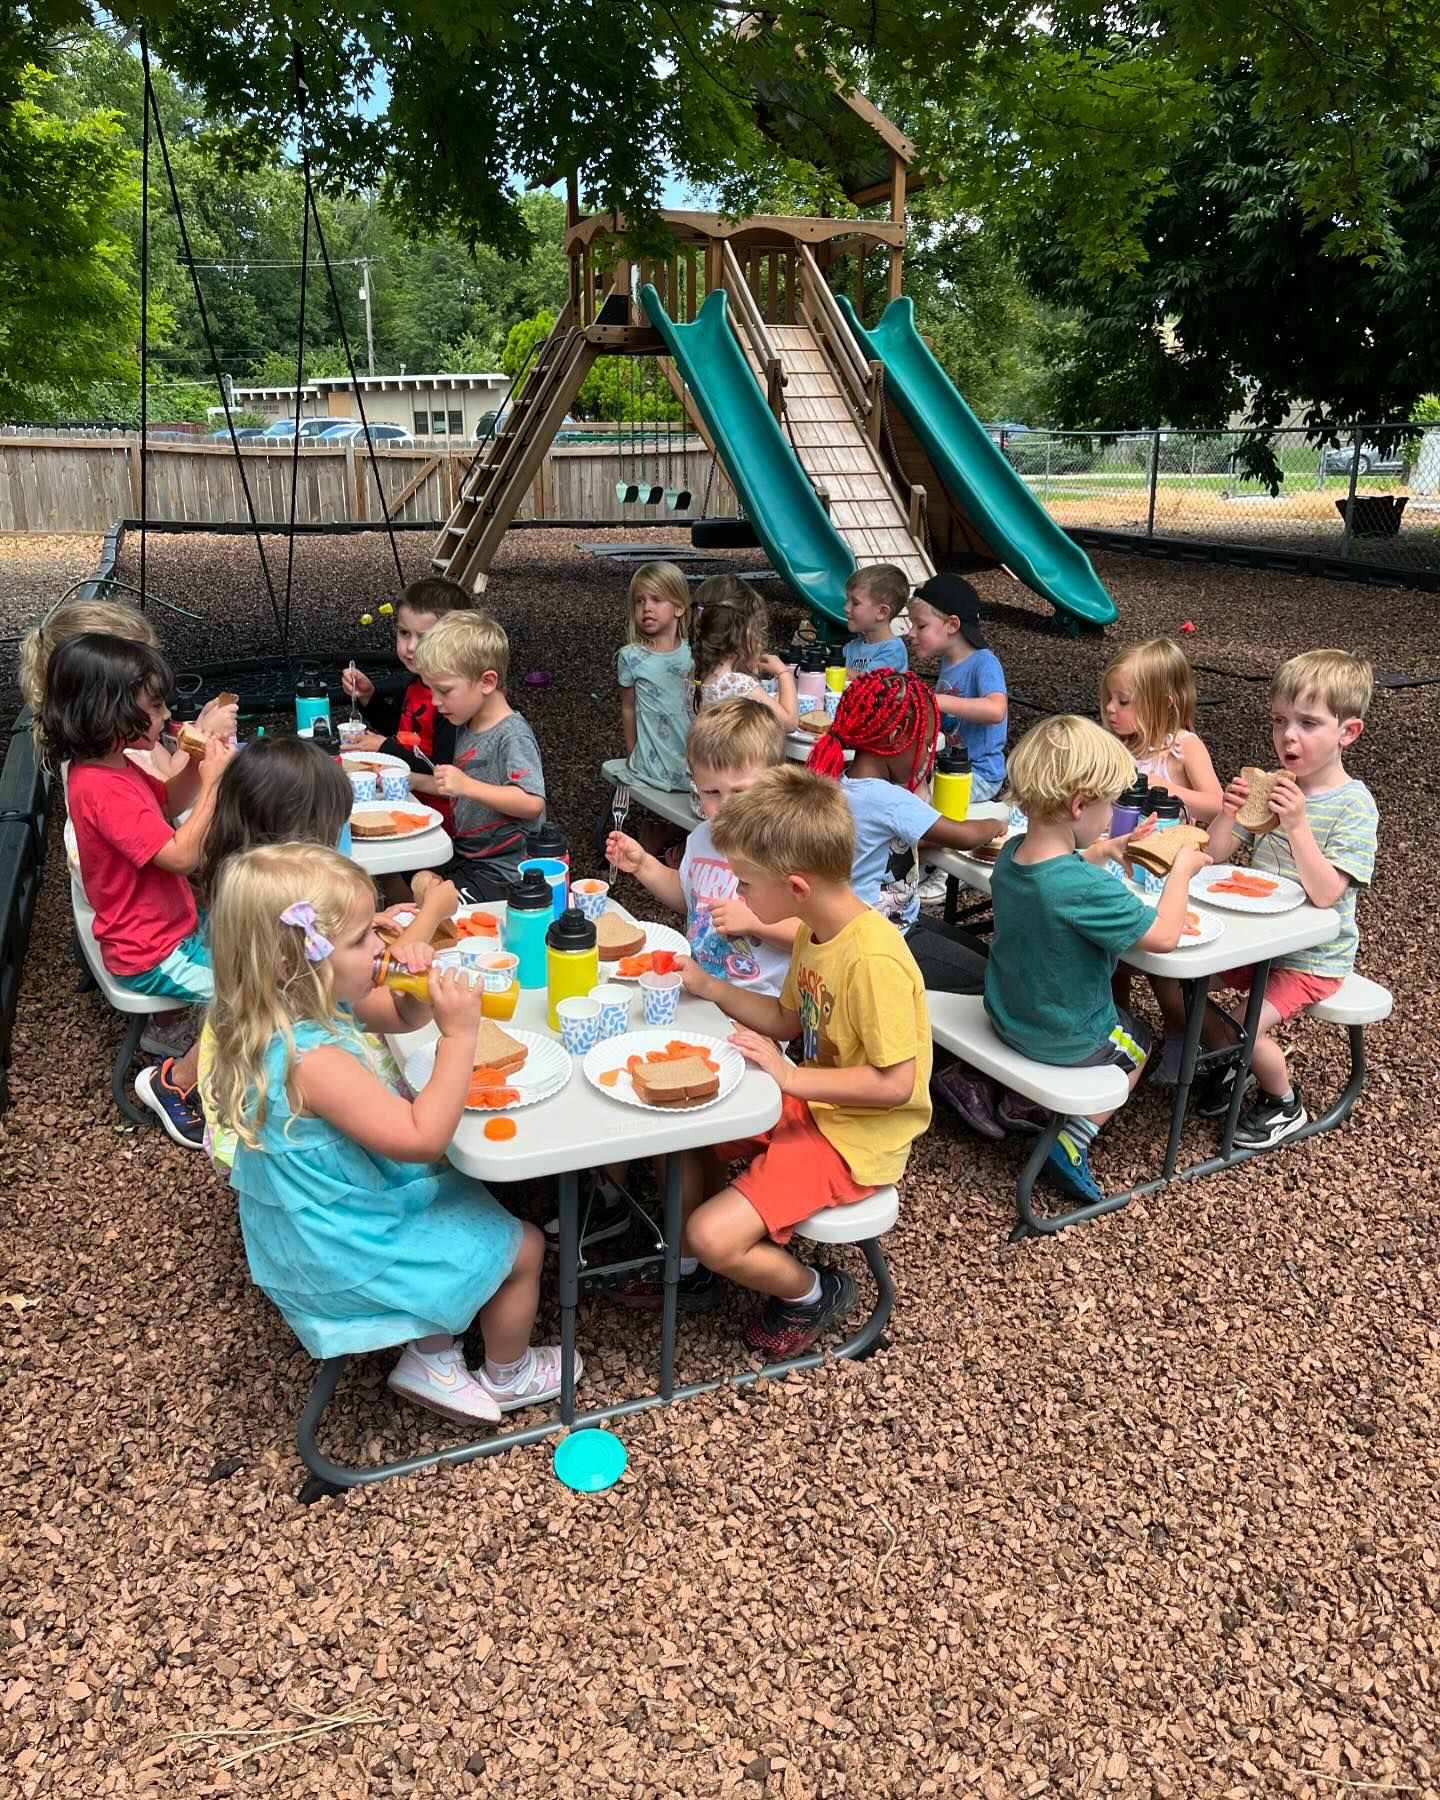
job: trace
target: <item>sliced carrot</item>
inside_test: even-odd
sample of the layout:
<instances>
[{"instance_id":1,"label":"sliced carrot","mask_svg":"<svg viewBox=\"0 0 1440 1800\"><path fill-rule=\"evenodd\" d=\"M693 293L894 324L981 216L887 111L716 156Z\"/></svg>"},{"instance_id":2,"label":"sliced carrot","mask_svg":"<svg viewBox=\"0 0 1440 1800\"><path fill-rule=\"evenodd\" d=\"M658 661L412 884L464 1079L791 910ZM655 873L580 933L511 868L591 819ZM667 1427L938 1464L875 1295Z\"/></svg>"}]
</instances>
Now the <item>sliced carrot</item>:
<instances>
[{"instance_id":1,"label":"sliced carrot","mask_svg":"<svg viewBox=\"0 0 1440 1800\"><path fill-rule=\"evenodd\" d=\"M505 1081L504 1071L486 1067L477 1067L473 1072L471 1080L472 1087L489 1088L503 1086Z\"/></svg>"},{"instance_id":2,"label":"sliced carrot","mask_svg":"<svg viewBox=\"0 0 1440 1800\"><path fill-rule=\"evenodd\" d=\"M598 1078L600 1085L607 1088L615 1086L618 1081L621 1072L618 1068L601 1072Z\"/></svg>"},{"instance_id":3,"label":"sliced carrot","mask_svg":"<svg viewBox=\"0 0 1440 1800\"><path fill-rule=\"evenodd\" d=\"M515 1138L518 1128L514 1120L503 1118L498 1118L487 1122L484 1128L485 1138L497 1141L504 1141Z\"/></svg>"},{"instance_id":4,"label":"sliced carrot","mask_svg":"<svg viewBox=\"0 0 1440 1800\"><path fill-rule=\"evenodd\" d=\"M633 1076L637 1069L644 1068L645 1058L637 1054L627 1059L626 1070Z\"/></svg>"},{"instance_id":5,"label":"sliced carrot","mask_svg":"<svg viewBox=\"0 0 1440 1800\"><path fill-rule=\"evenodd\" d=\"M694 1047L678 1040L668 1041L664 1047L667 1054L677 1058L694 1053Z\"/></svg>"}]
</instances>

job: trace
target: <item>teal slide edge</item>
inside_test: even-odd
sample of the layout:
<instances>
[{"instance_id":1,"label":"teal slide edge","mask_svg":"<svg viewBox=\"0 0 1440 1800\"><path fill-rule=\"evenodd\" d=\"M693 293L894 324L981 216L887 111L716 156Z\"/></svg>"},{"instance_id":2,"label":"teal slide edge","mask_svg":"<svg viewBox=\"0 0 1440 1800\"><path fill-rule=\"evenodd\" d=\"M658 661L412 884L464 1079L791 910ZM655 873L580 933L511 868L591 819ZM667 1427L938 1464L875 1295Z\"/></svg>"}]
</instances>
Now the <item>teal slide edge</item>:
<instances>
[{"instance_id":1,"label":"teal slide edge","mask_svg":"<svg viewBox=\"0 0 1440 1800\"><path fill-rule=\"evenodd\" d=\"M693 324L678 324L669 317L655 287L647 283L640 290L640 304L682 373L744 509L774 567L813 610L843 625L846 581L856 567L853 556L835 530L773 414L729 324L725 291L717 288L707 296Z\"/></svg>"},{"instance_id":2,"label":"teal slide edge","mask_svg":"<svg viewBox=\"0 0 1440 1800\"><path fill-rule=\"evenodd\" d=\"M1104 626L1117 621L1117 609L1085 553L1049 516L984 429L922 339L915 326L913 301L907 295L890 302L873 333L861 325L847 296L836 297L865 358L883 363L887 387L950 494L986 539L993 553L1018 577L1061 612L1089 625Z\"/></svg>"}]
</instances>

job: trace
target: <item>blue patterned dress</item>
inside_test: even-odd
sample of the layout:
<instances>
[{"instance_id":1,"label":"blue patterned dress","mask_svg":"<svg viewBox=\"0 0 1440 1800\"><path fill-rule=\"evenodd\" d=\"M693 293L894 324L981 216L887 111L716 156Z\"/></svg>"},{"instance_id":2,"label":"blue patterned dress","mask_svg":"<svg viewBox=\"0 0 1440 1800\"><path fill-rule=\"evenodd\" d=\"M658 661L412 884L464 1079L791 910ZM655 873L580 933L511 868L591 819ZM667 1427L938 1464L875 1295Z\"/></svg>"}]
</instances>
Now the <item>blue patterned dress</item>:
<instances>
[{"instance_id":1,"label":"blue patterned dress","mask_svg":"<svg viewBox=\"0 0 1440 1800\"><path fill-rule=\"evenodd\" d=\"M617 655L617 674L620 687L634 689L636 742L627 766L632 777L662 791L688 791L690 784L685 745L693 713L693 660L689 645L684 643L671 652L648 651L643 645L625 644Z\"/></svg>"}]
</instances>

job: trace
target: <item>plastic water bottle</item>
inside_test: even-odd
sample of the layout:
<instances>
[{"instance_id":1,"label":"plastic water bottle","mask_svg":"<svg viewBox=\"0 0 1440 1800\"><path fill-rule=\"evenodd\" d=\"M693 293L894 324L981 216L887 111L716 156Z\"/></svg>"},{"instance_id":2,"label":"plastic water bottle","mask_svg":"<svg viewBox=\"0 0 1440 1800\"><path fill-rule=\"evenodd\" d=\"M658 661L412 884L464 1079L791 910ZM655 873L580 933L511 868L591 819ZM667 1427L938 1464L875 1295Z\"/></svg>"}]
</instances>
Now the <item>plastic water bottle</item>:
<instances>
[{"instance_id":1,"label":"plastic water bottle","mask_svg":"<svg viewBox=\"0 0 1440 1800\"><path fill-rule=\"evenodd\" d=\"M518 958L517 979L522 990L535 990L546 986L546 935L553 918L551 886L539 871L529 871L522 875L509 891L504 929L504 947Z\"/></svg>"},{"instance_id":2,"label":"plastic water bottle","mask_svg":"<svg viewBox=\"0 0 1440 1800\"><path fill-rule=\"evenodd\" d=\"M550 926L546 936L547 1021L552 1030L559 1031L558 1005L563 999L587 997L600 980L596 927L578 908L568 908Z\"/></svg>"},{"instance_id":3,"label":"plastic water bottle","mask_svg":"<svg viewBox=\"0 0 1440 1800\"><path fill-rule=\"evenodd\" d=\"M932 805L947 819L961 823L968 817L973 777L967 750L961 742L944 748L937 759L932 791Z\"/></svg>"},{"instance_id":4,"label":"plastic water bottle","mask_svg":"<svg viewBox=\"0 0 1440 1800\"><path fill-rule=\"evenodd\" d=\"M328 727L330 720L330 703L328 687L316 670L303 673L296 684L295 697L296 727L298 735L311 735L317 720L324 718Z\"/></svg>"}]
</instances>

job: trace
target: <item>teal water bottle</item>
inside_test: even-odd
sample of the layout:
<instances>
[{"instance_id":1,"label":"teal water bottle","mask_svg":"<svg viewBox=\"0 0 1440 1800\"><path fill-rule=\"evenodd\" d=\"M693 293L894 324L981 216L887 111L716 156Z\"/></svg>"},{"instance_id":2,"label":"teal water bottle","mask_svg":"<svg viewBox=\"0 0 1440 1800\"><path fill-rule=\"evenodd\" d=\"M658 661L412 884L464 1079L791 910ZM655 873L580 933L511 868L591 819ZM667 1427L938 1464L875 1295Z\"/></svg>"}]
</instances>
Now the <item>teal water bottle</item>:
<instances>
[{"instance_id":1,"label":"teal water bottle","mask_svg":"<svg viewBox=\"0 0 1440 1800\"><path fill-rule=\"evenodd\" d=\"M296 733L311 735L317 720L324 718L328 726L330 719L330 703L328 687L316 670L302 672L295 689Z\"/></svg>"},{"instance_id":2,"label":"teal water bottle","mask_svg":"<svg viewBox=\"0 0 1440 1800\"><path fill-rule=\"evenodd\" d=\"M528 871L510 888L504 926L504 946L518 958L517 979L522 990L545 988L547 982L546 935L553 918L551 886L539 871Z\"/></svg>"}]
</instances>

